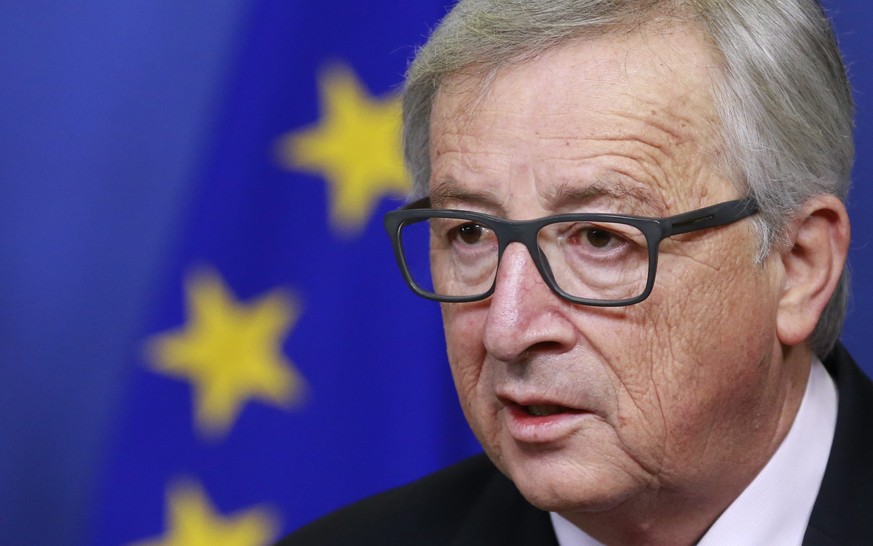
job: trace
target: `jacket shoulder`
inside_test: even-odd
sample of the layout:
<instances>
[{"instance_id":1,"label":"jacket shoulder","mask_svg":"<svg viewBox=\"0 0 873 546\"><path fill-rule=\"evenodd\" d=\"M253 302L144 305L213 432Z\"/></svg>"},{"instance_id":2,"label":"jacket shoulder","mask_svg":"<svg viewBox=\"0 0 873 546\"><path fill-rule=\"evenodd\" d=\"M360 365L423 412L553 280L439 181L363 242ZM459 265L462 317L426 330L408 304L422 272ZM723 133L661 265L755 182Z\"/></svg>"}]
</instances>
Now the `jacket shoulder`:
<instances>
[{"instance_id":1,"label":"jacket shoulder","mask_svg":"<svg viewBox=\"0 0 873 546\"><path fill-rule=\"evenodd\" d=\"M326 516L298 530L281 541L280 546L322 545L433 544L473 543L462 539L472 533L478 536L487 534L489 542L505 533L504 527L512 527L514 514L528 514L541 523L546 522L546 531L551 532L547 514L526 503L509 480L502 475L484 455L479 455L411 483L365 499Z\"/></svg>"},{"instance_id":2,"label":"jacket shoulder","mask_svg":"<svg viewBox=\"0 0 873 546\"><path fill-rule=\"evenodd\" d=\"M870 523L869 512L873 502L873 437L871 433L873 422L873 383L857 365L843 346L839 344L823 362L838 386L838 410L836 427L831 451L818 497L813 509L804 541L805 546L820 545L873 544L873 527Z\"/></svg>"}]
</instances>

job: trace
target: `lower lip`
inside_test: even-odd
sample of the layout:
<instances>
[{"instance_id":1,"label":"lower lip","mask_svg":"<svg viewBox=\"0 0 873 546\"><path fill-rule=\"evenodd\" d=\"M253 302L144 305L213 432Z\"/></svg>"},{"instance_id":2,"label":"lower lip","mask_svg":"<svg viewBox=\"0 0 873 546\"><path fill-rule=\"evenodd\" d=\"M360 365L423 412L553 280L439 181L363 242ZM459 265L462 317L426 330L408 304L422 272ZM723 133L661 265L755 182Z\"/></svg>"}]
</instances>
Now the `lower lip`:
<instances>
[{"instance_id":1,"label":"lower lip","mask_svg":"<svg viewBox=\"0 0 873 546\"><path fill-rule=\"evenodd\" d=\"M583 424L579 421L590 419L593 414L585 411L570 411L544 416L537 416L529 414L523 407L516 405L505 406L507 430L514 440L520 443L531 444L549 444L557 442L569 436Z\"/></svg>"}]
</instances>

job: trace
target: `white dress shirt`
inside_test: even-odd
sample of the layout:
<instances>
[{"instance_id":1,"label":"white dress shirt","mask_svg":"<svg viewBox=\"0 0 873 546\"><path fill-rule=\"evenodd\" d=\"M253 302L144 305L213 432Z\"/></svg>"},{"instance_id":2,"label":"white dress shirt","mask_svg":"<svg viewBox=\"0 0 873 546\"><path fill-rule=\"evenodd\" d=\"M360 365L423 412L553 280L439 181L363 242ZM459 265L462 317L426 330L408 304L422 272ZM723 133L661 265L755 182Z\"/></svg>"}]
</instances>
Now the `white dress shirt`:
<instances>
[{"instance_id":1,"label":"white dress shirt","mask_svg":"<svg viewBox=\"0 0 873 546\"><path fill-rule=\"evenodd\" d=\"M793 424L782 443L765 466L749 485L720 516L698 542L696 546L724 546L765 545L792 546L801 544L823 477L833 439L837 414L837 392L836 385L818 358L814 358L805 394ZM557 513L550 513L551 519L560 546L603 546Z\"/></svg>"}]
</instances>

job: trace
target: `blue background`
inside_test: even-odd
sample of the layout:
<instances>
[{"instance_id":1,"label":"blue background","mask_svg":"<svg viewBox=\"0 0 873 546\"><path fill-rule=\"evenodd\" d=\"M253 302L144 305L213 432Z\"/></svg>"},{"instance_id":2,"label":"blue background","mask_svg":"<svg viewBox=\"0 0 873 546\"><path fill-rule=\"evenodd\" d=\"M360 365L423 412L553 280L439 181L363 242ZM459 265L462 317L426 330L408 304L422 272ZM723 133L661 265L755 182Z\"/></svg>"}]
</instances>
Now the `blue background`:
<instances>
[{"instance_id":1,"label":"blue background","mask_svg":"<svg viewBox=\"0 0 873 546\"><path fill-rule=\"evenodd\" d=\"M151 433L149 407L183 401L183 388L166 395L143 374L135 353L145 332L182 321L180 288L170 283L191 255L216 256L221 250L201 243L195 223L212 218L213 193L234 176L258 170L245 160L262 152L256 137L313 123L316 116L295 103L316 104L315 76L320 59L348 58L369 88L378 95L396 88L406 60L445 8L438 0L355 3L298 2L284 8L278 2L133 0L121 1L0 3L0 313L0 544L62 544L117 543L155 535L161 528L163 483L155 483L155 499L142 505L136 531L105 528L120 498L110 485L118 478L131 479L128 429ZM457 429L460 419L450 387L433 306L408 294L397 274L355 313L339 313L347 299L294 334L323 343L302 346L294 357L306 374L318 376L316 367L306 371L304 362L332 358L355 381L370 381L378 363L393 358L393 350L426 355L416 374L378 377L395 399L365 401L376 416L390 420L398 435L385 439L387 445L400 445L400 455L390 461L360 433L341 440L374 475L355 484L328 470L348 464L341 457L306 471L322 473L323 499L306 499L316 513L439 467L475 449L466 433ZM873 219L866 211L873 203L871 145L873 141L873 9L867 0L828 0L856 91L858 156L849 203L854 229L850 260L854 278L852 306L842 340L856 356L873 354L873 337L868 334L873 315ZM330 351L336 330L359 331L369 305L388 306L380 312L404 317L393 333L410 347L384 349L377 333L362 331L358 355ZM245 446L266 445L291 430L268 420L272 436L242 436L225 448L191 448L192 465L201 464L204 480L225 470L202 462L245 457ZM336 252L372 257L395 268L380 224L371 221L363 237L380 243L366 251L350 243L337 243ZM221 267L246 297L262 292L242 271L260 265L225 257ZM439 441L426 446L403 446L400 440L410 428L438 431ZM324 209L324 187L310 174L311 184L298 197ZM261 466L258 479L265 482L286 471L287 460ZM427 396L430 410L405 418L406 404L418 404ZM307 275L280 277L263 279L307 287ZM296 25L291 13L305 21L335 21L335 28ZM251 115L241 106L250 102L272 105ZM290 528L315 515L304 513L283 523ZM230 498L257 494L230 488L223 493ZM293 506L295 500L276 494L273 502ZM302 229L292 218L276 229ZM369 30L382 22L393 34ZM312 299L325 287L311 282ZM274 111L276 129L264 134ZM301 76L282 75L293 66Z\"/></svg>"}]
</instances>

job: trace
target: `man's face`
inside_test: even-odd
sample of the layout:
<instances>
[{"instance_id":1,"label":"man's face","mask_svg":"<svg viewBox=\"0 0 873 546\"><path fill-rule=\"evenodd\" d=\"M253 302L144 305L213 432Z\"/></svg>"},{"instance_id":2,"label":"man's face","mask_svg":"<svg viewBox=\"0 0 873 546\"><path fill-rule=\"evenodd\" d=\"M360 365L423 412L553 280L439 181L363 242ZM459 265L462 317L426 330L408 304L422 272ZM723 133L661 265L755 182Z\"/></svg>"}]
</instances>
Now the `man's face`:
<instances>
[{"instance_id":1,"label":"man's face","mask_svg":"<svg viewBox=\"0 0 873 546\"><path fill-rule=\"evenodd\" d=\"M560 512L599 511L675 496L692 497L699 488L731 487L729 467L758 464L762 451L772 450L784 395L774 323L779 289L776 261L755 264L756 238L750 221L671 238L662 242L654 293L639 305L615 308L584 307L563 301L546 287L524 246L511 244L501 259L494 295L483 302L442 305L450 364L465 414L488 454L535 505ZM647 31L573 43L537 59L502 69L483 96L476 76L456 76L444 84L432 109L430 193L435 207L478 211L512 219L530 219L564 212L604 212L663 217L741 197L718 168L721 140L710 88L715 65L698 33L686 29Z\"/></svg>"}]
</instances>

